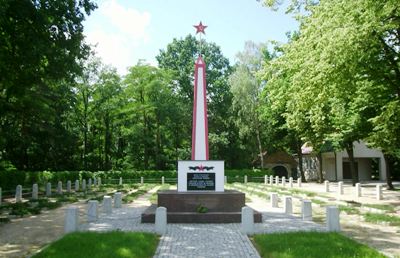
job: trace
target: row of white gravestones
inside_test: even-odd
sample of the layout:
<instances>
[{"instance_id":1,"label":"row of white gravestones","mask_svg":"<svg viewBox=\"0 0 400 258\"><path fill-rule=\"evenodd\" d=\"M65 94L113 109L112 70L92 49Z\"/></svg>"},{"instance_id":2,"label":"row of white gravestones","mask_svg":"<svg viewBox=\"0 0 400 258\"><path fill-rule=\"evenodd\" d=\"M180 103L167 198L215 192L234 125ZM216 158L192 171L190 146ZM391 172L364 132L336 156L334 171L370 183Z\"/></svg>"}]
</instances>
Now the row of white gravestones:
<instances>
[{"instance_id":1,"label":"row of white gravestones","mask_svg":"<svg viewBox=\"0 0 400 258\"><path fill-rule=\"evenodd\" d=\"M357 198L362 197L362 188L360 183L356 183L354 189L354 196ZM376 187L376 198L377 200L381 200L383 199L382 192L382 186L381 184L377 184ZM337 194L339 195L343 195L344 193L343 182L341 181L338 182ZM329 192L329 181L326 180L325 183L325 192Z\"/></svg>"},{"instance_id":2,"label":"row of white gravestones","mask_svg":"<svg viewBox=\"0 0 400 258\"><path fill-rule=\"evenodd\" d=\"M241 213L241 232L244 234L248 234L250 235L255 233L254 216L254 210L247 206L242 208ZM337 206L326 206L326 225L327 231L340 231L340 223L339 210ZM155 230L157 234L164 235L167 231L167 209L164 207L159 207L156 209L155 220ZM312 212L310 203L312 202L308 200L304 200L303 203L303 218L307 216L307 220L312 220L312 215L310 215ZM292 212L292 198L287 196L285 198L285 213L291 216Z\"/></svg>"},{"instance_id":3,"label":"row of white gravestones","mask_svg":"<svg viewBox=\"0 0 400 258\"><path fill-rule=\"evenodd\" d=\"M274 184L274 177L272 175L270 176L265 175L264 178L264 184L267 185L267 184L272 185ZM289 187L292 188L293 188L293 177L290 177L289 180ZM283 176L281 182L283 187L287 186L286 185L286 178L284 177ZM279 184L279 178L277 175L275 178L275 185L278 186ZM298 177L297 182L298 187L301 187L301 178L299 178ZM247 182L246 180L244 181ZM244 178L246 179L246 177Z\"/></svg>"},{"instance_id":4,"label":"row of white gravestones","mask_svg":"<svg viewBox=\"0 0 400 258\"><path fill-rule=\"evenodd\" d=\"M254 219L254 212L251 208L247 207L243 207L241 215L241 232L245 234L255 234ZM340 231L340 225L339 210L337 206L327 206L326 209L326 223L327 231ZM311 213L311 206L308 206L308 202L305 202L304 206L305 214L303 216L308 216L309 218L309 213ZM291 197L286 197L287 203L287 210L291 212Z\"/></svg>"},{"instance_id":5,"label":"row of white gravestones","mask_svg":"<svg viewBox=\"0 0 400 258\"><path fill-rule=\"evenodd\" d=\"M339 208L336 206L326 206L326 228L328 232L334 232L332 231L339 232L340 230L340 223ZM254 213L252 209L248 207L243 207L241 217L241 229L242 233L247 234L255 234L254 219ZM309 200L303 200L302 204L303 210L302 214L303 220L312 220L312 216L311 201ZM290 215L292 208L291 197L285 197L285 201L287 208L284 209L288 211L286 214Z\"/></svg>"},{"instance_id":6,"label":"row of white gravestones","mask_svg":"<svg viewBox=\"0 0 400 258\"><path fill-rule=\"evenodd\" d=\"M66 209L64 225L64 230L66 233L73 232L78 230L79 222L79 208L76 206L70 206ZM87 222L94 222L98 220L99 214L99 202L96 200L89 200L87 208ZM103 196L103 212L107 214L112 214L112 196ZM114 208L122 208L122 193L118 192L114 194Z\"/></svg>"},{"instance_id":7,"label":"row of white gravestones","mask_svg":"<svg viewBox=\"0 0 400 258\"><path fill-rule=\"evenodd\" d=\"M103 212L107 214L111 214L112 212L112 197L110 196L104 196L103 199ZM122 206L122 193L120 192L116 192L114 195L114 208L121 208Z\"/></svg>"},{"instance_id":8,"label":"row of white gravestones","mask_svg":"<svg viewBox=\"0 0 400 258\"><path fill-rule=\"evenodd\" d=\"M16 202L21 202L22 200L22 187L23 186L19 185L16 187L15 198ZM32 187L32 199L37 201L39 192L38 184L33 184ZM46 191L45 193L48 198L52 195L52 186L50 182L49 181L46 185ZM59 180L57 187L57 194L62 194L63 192L62 182L60 181ZM67 188L66 190L69 194L71 191L71 181L67 180ZM75 185L75 191L79 191L79 180L76 180ZM84 189L86 189L86 185L85 180L83 180L82 187ZM99 177L99 180L95 183L101 184L101 180ZM88 187L90 188L91 184L91 179L89 179L89 183ZM0 206L1 204L1 187L0 189Z\"/></svg>"}]
</instances>

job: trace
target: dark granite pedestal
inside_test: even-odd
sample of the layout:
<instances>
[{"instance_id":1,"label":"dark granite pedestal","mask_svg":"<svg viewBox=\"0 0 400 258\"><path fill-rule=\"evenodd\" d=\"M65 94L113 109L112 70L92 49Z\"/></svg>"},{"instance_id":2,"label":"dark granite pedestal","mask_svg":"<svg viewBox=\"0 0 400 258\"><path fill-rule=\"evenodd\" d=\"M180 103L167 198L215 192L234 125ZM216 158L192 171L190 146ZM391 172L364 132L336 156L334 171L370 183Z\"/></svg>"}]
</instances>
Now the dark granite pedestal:
<instances>
[{"instance_id":1,"label":"dark granite pedestal","mask_svg":"<svg viewBox=\"0 0 400 258\"><path fill-rule=\"evenodd\" d=\"M227 190L224 192L197 192L192 191L188 192L179 192L175 190L158 191L158 205L151 205L141 216L142 223L155 223L155 212L157 207L163 207L167 208L167 222L170 223L241 223L241 210L245 205L245 194L241 192L233 190ZM262 221L261 213L254 211L254 222L259 223ZM199 212L199 207L203 207L207 209L207 212Z\"/></svg>"}]
</instances>

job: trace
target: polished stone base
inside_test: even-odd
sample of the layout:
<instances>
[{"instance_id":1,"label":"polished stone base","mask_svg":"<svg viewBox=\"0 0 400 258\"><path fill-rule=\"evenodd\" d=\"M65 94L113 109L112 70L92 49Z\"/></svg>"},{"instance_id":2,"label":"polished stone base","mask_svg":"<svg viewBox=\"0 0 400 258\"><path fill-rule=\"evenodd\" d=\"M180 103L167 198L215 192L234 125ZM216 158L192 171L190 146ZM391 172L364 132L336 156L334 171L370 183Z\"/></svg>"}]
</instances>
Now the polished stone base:
<instances>
[{"instance_id":1,"label":"polished stone base","mask_svg":"<svg viewBox=\"0 0 400 258\"><path fill-rule=\"evenodd\" d=\"M167 208L167 219L168 223L241 223L241 210L245 205L245 194L241 192L232 190L228 190L224 192L177 192L176 190L158 191L158 205L153 205L144 212L141 217L142 223L154 223L155 219L155 211L157 207L163 207ZM254 210L254 223L260 223L262 219L260 213Z\"/></svg>"}]
</instances>

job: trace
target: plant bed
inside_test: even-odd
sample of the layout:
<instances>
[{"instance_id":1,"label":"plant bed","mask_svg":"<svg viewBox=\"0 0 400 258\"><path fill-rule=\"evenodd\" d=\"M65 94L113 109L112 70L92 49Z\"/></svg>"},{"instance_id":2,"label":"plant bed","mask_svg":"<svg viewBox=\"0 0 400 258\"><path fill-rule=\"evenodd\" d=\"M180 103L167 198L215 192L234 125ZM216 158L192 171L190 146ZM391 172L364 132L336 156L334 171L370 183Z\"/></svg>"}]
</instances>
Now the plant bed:
<instances>
[{"instance_id":1,"label":"plant bed","mask_svg":"<svg viewBox=\"0 0 400 258\"><path fill-rule=\"evenodd\" d=\"M255 235L252 239L261 257L288 258L288 257L305 258L316 258L325 257L323 258L350 257L377 258L386 257L373 249L365 245L361 244L338 233L312 232L295 232L293 233L265 234Z\"/></svg>"},{"instance_id":2,"label":"plant bed","mask_svg":"<svg viewBox=\"0 0 400 258\"><path fill-rule=\"evenodd\" d=\"M124 232L113 231L105 233L85 232L73 233L65 235L64 237L52 243L32 258L51 257L55 258L86 257L106 258L110 257L117 258L141 258L152 257L155 253L159 240L158 236L150 233Z\"/></svg>"}]
</instances>

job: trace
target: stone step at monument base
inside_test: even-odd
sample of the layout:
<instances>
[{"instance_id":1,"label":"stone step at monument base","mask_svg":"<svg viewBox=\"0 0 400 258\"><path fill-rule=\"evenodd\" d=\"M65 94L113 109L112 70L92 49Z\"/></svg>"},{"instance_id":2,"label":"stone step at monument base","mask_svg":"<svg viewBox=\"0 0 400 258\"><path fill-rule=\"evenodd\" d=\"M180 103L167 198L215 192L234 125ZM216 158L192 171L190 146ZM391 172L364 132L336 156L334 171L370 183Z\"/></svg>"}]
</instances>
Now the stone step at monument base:
<instances>
[{"instance_id":1,"label":"stone step at monument base","mask_svg":"<svg viewBox=\"0 0 400 258\"><path fill-rule=\"evenodd\" d=\"M241 223L241 212L208 212L204 213L192 212L167 212L167 223ZM157 205L152 205L142 213L141 218L141 223L155 223L155 212L157 208ZM254 210L254 223L262 223L262 214Z\"/></svg>"},{"instance_id":2,"label":"stone step at monument base","mask_svg":"<svg viewBox=\"0 0 400 258\"><path fill-rule=\"evenodd\" d=\"M157 192L158 198L158 207L166 207L168 212L197 212L200 206L207 208L208 212L241 212L241 208L245 206L245 193L234 190L226 190L223 192L202 191L197 191L179 192L176 190L161 190Z\"/></svg>"}]
</instances>

